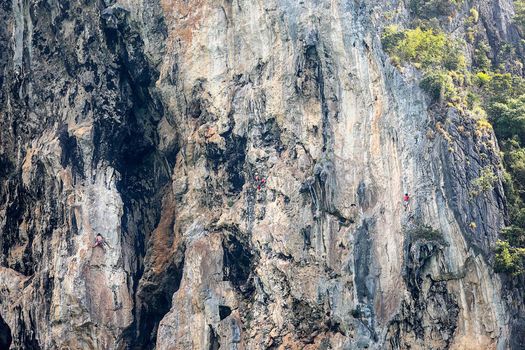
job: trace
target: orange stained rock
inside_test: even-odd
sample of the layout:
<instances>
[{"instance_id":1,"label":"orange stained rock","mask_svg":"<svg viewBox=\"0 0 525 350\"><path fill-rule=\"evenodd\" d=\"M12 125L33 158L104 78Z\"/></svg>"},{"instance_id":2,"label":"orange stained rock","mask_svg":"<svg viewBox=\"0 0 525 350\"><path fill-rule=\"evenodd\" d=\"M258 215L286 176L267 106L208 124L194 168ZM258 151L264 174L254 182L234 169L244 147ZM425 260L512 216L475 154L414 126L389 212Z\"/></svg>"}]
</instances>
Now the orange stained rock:
<instances>
[{"instance_id":1,"label":"orange stained rock","mask_svg":"<svg viewBox=\"0 0 525 350\"><path fill-rule=\"evenodd\" d=\"M152 255L151 254L152 264L152 271L156 273L162 273L170 262L171 258L181 243L181 237L177 232L175 223L176 207L175 200L172 195L168 195L163 202L161 217L157 228L152 232L150 240ZM173 241L172 246L167 243L171 241Z\"/></svg>"},{"instance_id":2,"label":"orange stained rock","mask_svg":"<svg viewBox=\"0 0 525 350\"><path fill-rule=\"evenodd\" d=\"M202 0L189 1L181 0L161 0L161 4L169 30L167 44L168 52L173 52L175 42L180 41L183 45L183 47L188 47L191 45L194 30L198 29L199 25L205 14L205 2Z\"/></svg>"}]
</instances>

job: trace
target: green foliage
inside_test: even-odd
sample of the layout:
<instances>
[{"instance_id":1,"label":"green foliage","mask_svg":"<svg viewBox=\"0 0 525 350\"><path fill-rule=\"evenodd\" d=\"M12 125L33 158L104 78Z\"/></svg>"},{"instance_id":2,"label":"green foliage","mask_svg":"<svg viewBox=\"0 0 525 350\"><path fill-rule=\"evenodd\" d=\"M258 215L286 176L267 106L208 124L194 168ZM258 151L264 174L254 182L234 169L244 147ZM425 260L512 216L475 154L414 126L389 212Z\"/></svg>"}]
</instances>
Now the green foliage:
<instances>
[{"instance_id":1,"label":"green foliage","mask_svg":"<svg viewBox=\"0 0 525 350\"><path fill-rule=\"evenodd\" d=\"M525 250L525 208L522 197L524 193L525 183L521 179L523 175L525 155L523 149L519 147L519 143L513 139L503 144L503 148L506 149L505 156L505 161L508 171L504 173L504 180L503 184L509 206L509 210L511 225L502 230L501 235L505 240L505 242L508 246L507 249L501 248L495 252L499 257L499 271L504 272L521 273L525 271L520 272L514 268L508 268L515 265L508 262L520 261L516 258L511 258L517 249ZM522 263L521 267L525 266Z\"/></svg>"},{"instance_id":2,"label":"green foliage","mask_svg":"<svg viewBox=\"0 0 525 350\"><path fill-rule=\"evenodd\" d=\"M518 142L515 140L513 140L514 147L506 145L506 151L504 157L505 162L513 177L519 184L525 184L525 149L520 147ZM524 226L525 228L525 221Z\"/></svg>"},{"instance_id":3,"label":"green foliage","mask_svg":"<svg viewBox=\"0 0 525 350\"><path fill-rule=\"evenodd\" d=\"M461 72L466 69L467 65L465 56L461 53L462 51L461 47L458 41L449 41L446 48L445 55L442 62L443 66L447 69L453 72Z\"/></svg>"},{"instance_id":4,"label":"green foliage","mask_svg":"<svg viewBox=\"0 0 525 350\"><path fill-rule=\"evenodd\" d=\"M516 248L511 246L508 241L503 241L499 240L496 244L495 257L495 263L494 268L496 272L500 272L510 273L514 275L517 275L525 272L524 265L525 267L525 248Z\"/></svg>"},{"instance_id":5,"label":"green foliage","mask_svg":"<svg viewBox=\"0 0 525 350\"><path fill-rule=\"evenodd\" d=\"M478 108L481 101L481 99L479 95L474 92L470 91L468 91L466 100L468 109L472 110L476 110L476 108ZM475 114L483 113L484 111L485 110L480 110Z\"/></svg>"},{"instance_id":6,"label":"green foliage","mask_svg":"<svg viewBox=\"0 0 525 350\"><path fill-rule=\"evenodd\" d=\"M517 212L521 206L521 200L518 192L516 188L516 185L511 174L506 169L503 173L503 182L502 182L509 206L510 216L513 217L513 212Z\"/></svg>"},{"instance_id":7,"label":"green foliage","mask_svg":"<svg viewBox=\"0 0 525 350\"><path fill-rule=\"evenodd\" d=\"M388 26L384 31L382 37L383 49L392 56L398 57L401 61L410 63L414 65L418 68L443 67L451 70L464 69L466 65L465 57L461 53L460 45L457 41L449 40L445 34L431 29L422 29L418 27L414 29L405 30L401 30L396 26Z\"/></svg>"},{"instance_id":8,"label":"green foliage","mask_svg":"<svg viewBox=\"0 0 525 350\"><path fill-rule=\"evenodd\" d=\"M476 45L474 50L473 61L473 67L481 71L488 72L492 69L491 68L492 64L490 58L489 60L490 48L486 42L480 41Z\"/></svg>"},{"instance_id":9,"label":"green foliage","mask_svg":"<svg viewBox=\"0 0 525 350\"><path fill-rule=\"evenodd\" d=\"M512 225L503 229L502 234L503 238L511 245L517 247L525 247L525 229L521 227L516 225ZM522 208L520 215L521 217L519 221L523 221L525 214L525 210ZM523 225L523 222L519 223Z\"/></svg>"},{"instance_id":10,"label":"green foliage","mask_svg":"<svg viewBox=\"0 0 525 350\"><path fill-rule=\"evenodd\" d=\"M492 129L492 124L486 120L482 115L477 121L477 126L478 130L488 129ZM480 115L483 113L479 113Z\"/></svg>"},{"instance_id":11,"label":"green foliage","mask_svg":"<svg viewBox=\"0 0 525 350\"><path fill-rule=\"evenodd\" d=\"M390 56L393 64L409 63L424 71L424 77L421 82L421 87L427 92L434 102L454 102L461 99L455 86L466 84L465 78L466 60L462 53L460 41L449 39L443 32L432 29L423 29L417 26L415 29L401 30L396 26L388 26L384 31L382 37L382 43L385 50Z\"/></svg>"},{"instance_id":12,"label":"green foliage","mask_svg":"<svg viewBox=\"0 0 525 350\"><path fill-rule=\"evenodd\" d=\"M493 189L494 183L498 180L498 176L494 172L491 166L487 166L481 170L479 177L473 180L471 183L474 189L470 193L475 196L485 192L487 192Z\"/></svg>"},{"instance_id":13,"label":"green foliage","mask_svg":"<svg viewBox=\"0 0 525 350\"><path fill-rule=\"evenodd\" d=\"M514 1L515 9L515 15L513 19L516 24L520 27L522 31L525 31L525 0L516 0Z\"/></svg>"},{"instance_id":14,"label":"green foliage","mask_svg":"<svg viewBox=\"0 0 525 350\"><path fill-rule=\"evenodd\" d=\"M508 73L502 74L486 73L491 79L482 85L485 104L489 119L492 124L504 155L504 164L506 168L504 175L504 188L509 206L511 223L517 227L525 228L525 217L523 209L525 201L525 150L520 145L525 143L525 94L525 79Z\"/></svg>"},{"instance_id":15,"label":"green foliage","mask_svg":"<svg viewBox=\"0 0 525 350\"><path fill-rule=\"evenodd\" d=\"M525 208L523 198L525 194L525 149L520 147L520 142L516 139L511 139L502 143L502 149L504 149L504 161L508 172L504 172L504 188L509 206L509 210L511 225L502 230L501 235L505 241L499 241L496 247L495 264L494 268L496 272L510 273L516 275L525 273Z\"/></svg>"},{"instance_id":16,"label":"green foliage","mask_svg":"<svg viewBox=\"0 0 525 350\"><path fill-rule=\"evenodd\" d=\"M500 74L488 73L491 74L491 79L490 84L485 87L484 92L486 95L487 105L490 109L490 104L497 102L505 102L511 98L516 98L524 94L525 90L525 81L522 77L518 76L508 73Z\"/></svg>"},{"instance_id":17,"label":"green foliage","mask_svg":"<svg viewBox=\"0 0 525 350\"><path fill-rule=\"evenodd\" d=\"M525 232L525 209L522 205L519 210L515 211L512 215L512 219L514 224L518 226L520 228L521 232ZM512 244L519 245L525 247L525 234L521 234L521 238L519 239L512 239L507 236L508 239L511 240Z\"/></svg>"},{"instance_id":18,"label":"green foliage","mask_svg":"<svg viewBox=\"0 0 525 350\"><path fill-rule=\"evenodd\" d=\"M485 86L490 83L490 82L492 78L490 75L484 72L479 72L475 74L477 85L481 87Z\"/></svg>"},{"instance_id":19,"label":"green foliage","mask_svg":"<svg viewBox=\"0 0 525 350\"><path fill-rule=\"evenodd\" d=\"M399 29L399 27L395 25L390 25L385 28L382 35L381 40L383 47L386 52L390 52L395 49L399 42L405 38L405 33Z\"/></svg>"},{"instance_id":20,"label":"green foliage","mask_svg":"<svg viewBox=\"0 0 525 350\"><path fill-rule=\"evenodd\" d=\"M428 225L420 224L413 228L408 231L409 237L413 240L441 241L444 238L441 232L435 229Z\"/></svg>"},{"instance_id":21,"label":"green foliage","mask_svg":"<svg viewBox=\"0 0 525 350\"><path fill-rule=\"evenodd\" d=\"M501 146L504 151L504 162L506 169L504 173L504 189L509 207L510 219L513 225L525 228L525 208L523 204L524 202L522 197L525 195L525 181L523 180L524 170L525 150L521 148L518 139L512 139L501 142Z\"/></svg>"},{"instance_id":22,"label":"green foliage","mask_svg":"<svg viewBox=\"0 0 525 350\"><path fill-rule=\"evenodd\" d=\"M427 67L441 63L444 59L445 53L445 47L447 43L446 36L442 33L434 33L433 30L421 30L419 27L412 30L407 30L405 33L405 38L400 41L396 49L401 59L423 67Z\"/></svg>"},{"instance_id":23,"label":"green foliage","mask_svg":"<svg viewBox=\"0 0 525 350\"><path fill-rule=\"evenodd\" d=\"M475 8L471 8L469 12L470 14L470 15L468 19L469 23L474 24L478 23L479 19L479 13Z\"/></svg>"},{"instance_id":24,"label":"green foliage","mask_svg":"<svg viewBox=\"0 0 525 350\"><path fill-rule=\"evenodd\" d=\"M521 144L525 143L525 95L523 95L518 98L510 98L503 102L495 102L490 105L489 114L494 127L494 129L498 137L502 140L509 139L515 137L520 140Z\"/></svg>"},{"instance_id":25,"label":"green foliage","mask_svg":"<svg viewBox=\"0 0 525 350\"><path fill-rule=\"evenodd\" d=\"M516 75L521 75L523 71L523 56L519 54L517 50L515 45L511 43L503 43L496 49L496 56L495 60L497 64L497 71L504 73L512 73Z\"/></svg>"},{"instance_id":26,"label":"green foliage","mask_svg":"<svg viewBox=\"0 0 525 350\"><path fill-rule=\"evenodd\" d=\"M475 41L476 28L475 27L476 25L479 21L479 13L475 8L471 8L469 12L470 14L468 18L467 18L465 22L466 26L466 40L470 43L474 43Z\"/></svg>"},{"instance_id":27,"label":"green foliage","mask_svg":"<svg viewBox=\"0 0 525 350\"><path fill-rule=\"evenodd\" d=\"M427 73L423 78L420 85L423 90L428 93L431 98L434 102L438 101L442 101L449 100L458 95L455 88L453 80L449 74L445 71L436 71Z\"/></svg>"}]
</instances>

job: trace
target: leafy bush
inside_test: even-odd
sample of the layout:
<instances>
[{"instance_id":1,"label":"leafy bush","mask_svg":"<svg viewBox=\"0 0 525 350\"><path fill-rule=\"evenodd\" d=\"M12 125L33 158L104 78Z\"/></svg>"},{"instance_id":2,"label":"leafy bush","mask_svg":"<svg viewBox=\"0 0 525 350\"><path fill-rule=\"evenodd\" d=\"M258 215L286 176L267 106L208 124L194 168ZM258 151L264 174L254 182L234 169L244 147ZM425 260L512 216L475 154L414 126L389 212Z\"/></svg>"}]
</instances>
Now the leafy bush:
<instances>
[{"instance_id":1,"label":"leafy bush","mask_svg":"<svg viewBox=\"0 0 525 350\"><path fill-rule=\"evenodd\" d=\"M474 52L473 59L473 66L481 71L490 72L492 64L489 58L490 48L487 43L483 41L479 41L476 45Z\"/></svg>"},{"instance_id":2,"label":"leafy bush","mask_svg":"<svg viewBox=\"0 0 525 350\"><path fill-rule=\"evenodd\" d=\"M512 273L513 275L517 275L525 272L524 266L525 258L525 248L515 248L510 246L509 242L505 241L498 240L496 244L495 264L494 268L496 272Z\"/></svg>"},{"instance_id":3,"label":"leafy bush","mask_svg":"<svg viewBox=\"0 0 525 350\"><path fill-rule=\"evenodd\" d=\"M518 146L520 145L515 141L517 143L517 147L513 147L508 150L505 154L504 158L505 162L511 173L514 179L520 184L525 184L525 149Z\"/></svg>"},{"instance_id":4,"label":"leafy bush","mask_svg":"<svg viewBox=\"0 0 525 350\"><path fill-rule=\"evenodd\" d=\"M491 166L487 166L481 170L479 177L473 180L471 183L474 188L471 193L473 196L492 190L495 182L498 180L498 176L494 172Z\"/></svg>"},{"instance_id":5,"label":"leafy bush","mask_svg":"<svg viewBox=\"0 0 525 350\"><path fill-rule=\"evenodd\" d=\"M478 23L479 19L479 13L475 8L471 8L469 12L470 14L468 21L472 24Z\"/></svg>"},{"instance_id":6,"label":"leafy bush","mask_svg":"<svg viewBox=\"0 0 525 350\"><path fill-rule=\"evenodd\" d=\"M396 49L399 55L403 60L425 67L438 64L443 61L445 52L445 47L447 43L447 37L442 33L434 33L433 30L422 30L419 28L405 31L405 36L398 44Z\"/></svg>"},{"instance_id":7,"label":"leafy bush","mask_svg":"<svg viewBox=\"0 0 525 350\"><path fill-rule=\"evenodd\" d=\"M490 75L484 72L479 72L475 74L477 85L481 87L485 86L490 83L491 79L492 79Z\"/></svg>"},{"instance_id":8,"label":"leafy bush","mask_svg":"<svg viewBox=\"0 0 525 350\"><path fill-rule=\"evenodd\" d=\"M508 205L510 222L514 225L518 225L521 227L525 227L522 223L525 222L523 214L524 207L523 202L521 195L525 193L521 189L523 185L514 180L510 172L506 170L503 173L503 185Z\"/></svg>"},{"instance_id":9,"label":"leafy bush","mask_svg":"<svg viewBox=\"0 0 525 350\"><path fill-rule=\"evenodd\" d=\"M478 119L477 122L477 128L481 130L488 130L492 129L492 125L486 119L482 117L483 118Z\"/></svg>"},{"instance_id":10,"label":"leafy bush","mask_svg":"<svg viewBox=\"0 0 525 350\"><path fill-rule=\"evenodd\" d=\"M409 235L412 240L419 240L438 241L442 241L443 237L442 233L428 225L420 224L413 228L408 231Z\"/></svg>"},{"instance_id":11,"label":"leafy bush","mask_svg":"<svg viewBox=\"0 0 525 350\"><path fill-rule=\"evenodd\" d=\"M423 90L428 93L431 98L433 102L439 101L443 101L452 99L453 97L457 95L457 92L452 79L448 73L444 71L437 71L426 74L422 80L420 85Z\"/></svg>"},{"instance_id":12,"label":"leafy bush","mask_svg":"<svg viewBox=\"0 0 525 350\"><path fill-rule=\"evenodd\" d=\"M472 110L474 115L478 115L477 114L482 111L483 114L484 110L480 110L475 112L474 114L474 109L478 108L481 101L481 99L479 95L474 92L470 91L469 90L466 97L467 107L471 110Z\"/></svg>"},{"instance_id":13,"label":"leafy bush","mask_svg":"<svg viewBox=\"0 0 525 350\"><path fill-rule=\"evenodd\" d=\"M448 41L446 47L445 55L442 62L442 63L445 68L451 71L462 71L466 69L467 65L465 56L461 53L462 51L459 42L455 41Z\"/></svg>"},{"instance_id":14,"label":"leafy bush","mask_svg":"<svg viewBox=\"0 0 525 350\"><path fill-rule=\"evenodd\" d=\"M490 107L490 104L497 102L506 102L508 99L520 97L524 93L525 89L525 81L522 77L518 76L508 73L503 74L497 73L498 74L489 73L491 76L490 84L488 84L484 90L486 94L488 107Z\"/></svg>"},{"instance_id":15,"label":"leafy bush","mask_svg":"<svg viewBox=\"0 0 525 350\"><path fill-rule=\"evenodd\" d=\"M516 137L519 139L522 144L525 143L525 94L520 97L515 99L509 99L504 102L495 102L490 105L489 114L498 138L502 140L509 139Z\"/></svg>"},{"instance_id":16,"label":"leafy bush","mask_svg":"<svg viewBox=\"0 0 525 350\"><path fill-rule=\"evenodd\" d=\"M504 174L504 188L509 206L509 214L511 225L502 230L501 235L504 239L496 247L496 258L495 271L500 272L511 273L515 275L525 273L525 209L523 197L525 196L525 149L521 147L516 137L505 141L501 143L504 154L504 160L507 170Z\"/></svg>"},{"instance_id":17,"label":"leafy bush","mask_svg":"<svg viewBox=\"0 0 525 350\"><path fill-rule=\"evenodd\" d=\"M520 27L522 31L525 31L525 0L517 0L514 2L515 8L515 15L513 19L516 24Z\"/></svg>"},{"instance_id":18,"label":"leafy bush","mask_svg":"<svg viewBox=\"0 0 525 350\"><path fill-rule=\"evenodd\" d=\"M401 40L405 38L404 32L400 30L398 26L394 25L390 25L385 28L382 34L381 40L383 48L386 52L390 52L398 45Z\"/></svg>"},{"instance_id":19,"label":"leafy bush","mask_svg":"<svg viewBox=\"0 0 525 350\"><path fill-rule=\"evenodd\" d=\"M501 234L509 244L515 247L525 247L525 229L516 225L512 225L503 229ZM521 218L517 221L521 221L522 226L523 224L525 214L524 209L522 209L520 214Z\"/></svg>"},{"instance_id":20,"label":"leafy bush","mask_svg":"<svg viewBox=\"0 0 525 350\"><path fill-rule=\"evenodd\" d=\"M525 248L525 209L522 205L520 209L513 213L512 218L513 221L515 225L516 225L520 228L521 232L521 237L518 241L518 239L513 239L511 240L507 234L507 238L512 241L510 242L513 244L517 244Z\"/></svg>"},{"instance_id":21,"label":"leafy bush","mask_svg":"<svg viewBox=\"0 0 525 350\"><path fill-rule=\"evenodd\" d=\"M398 57L401 61L411 63L418 68L443 67L450 70L464 69L466 65L465 57L461 54L461 50L459 42L449 39L444 33L431 29L423 29L419 27L413 29L401 30L396 26L387 26L382 35L382 43L385 50L392 57Z\"/></svg>"}]
</instances>

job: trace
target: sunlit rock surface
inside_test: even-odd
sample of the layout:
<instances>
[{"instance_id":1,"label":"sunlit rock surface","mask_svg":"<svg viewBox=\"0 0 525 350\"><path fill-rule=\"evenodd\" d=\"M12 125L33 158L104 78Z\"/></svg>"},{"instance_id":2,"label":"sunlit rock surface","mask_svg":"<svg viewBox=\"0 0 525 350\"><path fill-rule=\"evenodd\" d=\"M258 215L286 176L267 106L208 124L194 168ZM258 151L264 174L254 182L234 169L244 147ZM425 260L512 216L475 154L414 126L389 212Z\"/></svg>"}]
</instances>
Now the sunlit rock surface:
<instances>
[{"instance_id":1,"label":"sunlit rock surface","mask_svg":"<svg viewBox=\"0 0 525 350\"><path fill-rule=\"evenodd\" d=\"M520 349L524 322L511 319L511 311L524 306L512 299L491 267L491 250L504 219L507 204L500 181L490 193L473 197L471 183L485 166L499 163L498 147L491 130L475 133L475 122L464 120L454 109L429 110L428 98L419 90L419 74L410 67L398 72L383 53L379 39L386 12L397 8L401 21L410 19L402 1L226 1L124 0L120 1L6 0L0 4L0 279L0 348L32 349ZM515 38L509 23L513 11L510 0L476 1L491 43ZM104 236L109 246L92 248L97 232ZM450 26L469 15L466 5L455 16ZM405 192L411 193L410 209L405 211L401 200ZM435 235L420 234L425 225L434 228Z\"/></svg>"}]
</instances>

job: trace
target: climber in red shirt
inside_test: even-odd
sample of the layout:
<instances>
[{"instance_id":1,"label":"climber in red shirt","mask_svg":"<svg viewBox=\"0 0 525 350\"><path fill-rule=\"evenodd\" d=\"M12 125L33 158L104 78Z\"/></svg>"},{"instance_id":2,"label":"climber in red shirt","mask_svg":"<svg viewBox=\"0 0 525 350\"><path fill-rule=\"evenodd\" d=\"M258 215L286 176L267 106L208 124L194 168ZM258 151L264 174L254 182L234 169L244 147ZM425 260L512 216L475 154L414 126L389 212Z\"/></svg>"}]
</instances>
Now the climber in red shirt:
<instances>
[{"instance_id":1,"label":"climber in red shirt","mask_svg":"<svg viewBox=\"0 0 525 350\"><path fill-rule=\"evenodd\" d=\"M263 177L260 181L259 185L258 186L258 190L260 190L266 183L266 181Z\"/></svg>"},{"instance_id":2,"label":"climber in red shirt","mask_svg":"<svg viewBox=\"0 0 525 350\"><path fill-rule=\"evenodd\" d=\"M409 193L405 193L403 197L403 203L405 211L408 209L409 205L410 198L408 194Z\"/></svg>"},{"instance_id":3,"label":"climber in red shirt","mask_svg":"<svg viewBox=\"0 0 525 350\"><path fill-rule=\"evenodd\" d=\"M255 181L257 184L257 189L260 190L261 190L262 187L265 186L266 182L266 179L257 175L255 175Z\"/></svg>"},{"instance_id":4,"label":"climber in red shirt","mask_svg":"<svg viewBox=\"0 0 525 350\"><path fill-rule=\"evenodd\" d=\"M104 240L101 234L97 234L96 236L94 245L91 247L94 248L98 246L103 247Z\"/></svg>"},{"instance_id":5,"label":"climber in red shirt","mask_svg":"<svg viewBox=\"0 0 525 350\"><path fill-rule=\"evenodd\" d=\"M94 248L98 246L104 249L104 245L109 246L107 247L111 248L107 241L103 238L103 237L100 233L96 235L95 242L92 248Z\"/></svg>"}]
</instances>

